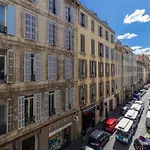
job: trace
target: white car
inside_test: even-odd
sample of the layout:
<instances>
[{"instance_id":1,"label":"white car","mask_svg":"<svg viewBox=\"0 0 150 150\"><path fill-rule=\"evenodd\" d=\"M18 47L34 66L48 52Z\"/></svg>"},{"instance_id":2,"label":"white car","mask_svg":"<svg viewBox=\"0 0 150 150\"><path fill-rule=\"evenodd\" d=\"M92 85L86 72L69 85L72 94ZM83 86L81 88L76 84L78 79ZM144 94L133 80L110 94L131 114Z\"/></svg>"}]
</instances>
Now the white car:
<instances>
[{"instance_id":1,"label":"white car","mask_svg":"<svg viewBox=\"0 0 150 150\"><path fill-rule=\"evenodd\" d=\"M94 149L88 146L83 146L85 147L81 147L80 150L94 150Z\"/></svg>"},{"instance_id":2,"label":"white car","mask_svg":"<svg viewBox=\"0 0 150 150\"><path fill-rule=\"evenodd\" d=\"M135 104L139 104L143 106L144 106L144 103L141 101L134 101Z\"/></svg>"}]
</instances>

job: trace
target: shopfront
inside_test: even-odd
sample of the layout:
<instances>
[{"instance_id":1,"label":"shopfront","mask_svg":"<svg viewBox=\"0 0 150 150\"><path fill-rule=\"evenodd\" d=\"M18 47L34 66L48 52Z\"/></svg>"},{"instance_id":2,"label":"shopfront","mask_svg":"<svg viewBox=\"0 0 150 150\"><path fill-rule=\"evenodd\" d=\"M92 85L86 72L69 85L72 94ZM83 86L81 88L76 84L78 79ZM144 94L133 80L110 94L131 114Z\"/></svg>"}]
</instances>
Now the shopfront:
<instances>
[{"instance_id":1,"label":"shopfront","mask_svg":"<svg viewBox=\"0 0 150 150\"><path fill-rule=\"evenodd\" d=\"M83 135L85 135L89 130L91 128L95 126L95 105L92 105L82 111L82 127Z\"/></svg>"}]
</instances>

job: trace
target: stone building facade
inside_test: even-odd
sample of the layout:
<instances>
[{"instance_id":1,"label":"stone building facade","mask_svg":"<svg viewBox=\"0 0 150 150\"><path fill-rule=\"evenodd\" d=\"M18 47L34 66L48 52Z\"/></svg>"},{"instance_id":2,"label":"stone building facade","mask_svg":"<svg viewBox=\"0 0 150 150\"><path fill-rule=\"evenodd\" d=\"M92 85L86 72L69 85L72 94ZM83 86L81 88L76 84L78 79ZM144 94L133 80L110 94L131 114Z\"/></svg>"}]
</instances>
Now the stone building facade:
<instances>
[{"instance_id":1,"label":"stone building facade","mask_svg":"<svg viewBox=\"0 0 150 150\"><path fill-rule=\"evenodd\" d=\"M76 40L76 4L74 1L64 0L11 0L0 1L0 9L2 13L0 21L0 82L0 150L25 150L29 149L36 150L45 150L58 147L64 147L70 144L70 142L76 138L77 116L76 88L77 80L75 74Z\"/></svg>"}]
</instances>

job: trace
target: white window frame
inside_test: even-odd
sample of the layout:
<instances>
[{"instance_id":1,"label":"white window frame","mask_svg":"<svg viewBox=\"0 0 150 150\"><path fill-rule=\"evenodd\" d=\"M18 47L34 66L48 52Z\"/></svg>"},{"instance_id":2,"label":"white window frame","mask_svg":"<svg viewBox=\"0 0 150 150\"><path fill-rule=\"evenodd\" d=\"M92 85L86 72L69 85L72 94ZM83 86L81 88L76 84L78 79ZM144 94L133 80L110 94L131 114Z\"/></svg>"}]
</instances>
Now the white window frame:
<instances>
[{"instance_id":1,"label":"white window frame","mask_svg":"<svg viewBox=\"0 0 150 150\"><path fill-rule=\"evenodd\" d=\"M56 46L57 40L57 32L56 29L57 31L57 26L56 22L50 21L48 23L48 43L53 46ZM50 43L50 26L49 28L50 24L50 23L54 25L52 26L55 26L55 31L53 27L53 43ZM54 40L54 38L55 38L55 39ZM54 41L55 41L55 42L54 43Z\"/></svg>"}]
</instances>

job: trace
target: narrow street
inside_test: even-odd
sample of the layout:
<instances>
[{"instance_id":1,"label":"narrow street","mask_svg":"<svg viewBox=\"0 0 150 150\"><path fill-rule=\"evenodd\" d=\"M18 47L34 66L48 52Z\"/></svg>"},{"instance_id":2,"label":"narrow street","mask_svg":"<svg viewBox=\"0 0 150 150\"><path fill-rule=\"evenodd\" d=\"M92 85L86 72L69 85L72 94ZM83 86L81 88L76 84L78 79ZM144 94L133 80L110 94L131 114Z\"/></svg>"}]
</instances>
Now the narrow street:
<instances>
[{"instance_id":1,"label":"narrow street","mask_svg":"<svg viewBox=\"0 0 150 150\"><path fill-rule=\"evenodd\" d=\"M133 143L134 140L141 135L143 135L143 136L147 134L145 123L146 114L147 108L149 104L148 101L149 96L150 98L150 88L145 95L141 98L141 101L145 102L144 103L144 110L142 116L138 125L138 127L134 136L133 137L132 141L129 143L131 144L125 145L115 140L115 133L111 135L110 140L106 145L104 148L104 150L120 150L121 147L121 150L134 150ZM77 150L82 146L86 145L87 140L90 133L95 129L103 129L103 125L102 123L98 123L95 127L95 128L90 131L85 139L86 140L80 140L76 141L76 142L66 149L67 150ZM122 104L112 112L109 116L110 117L119 118L122 116L118 113L120 112L120 108L125 104Z\"/></svg>"}]
</instances>

